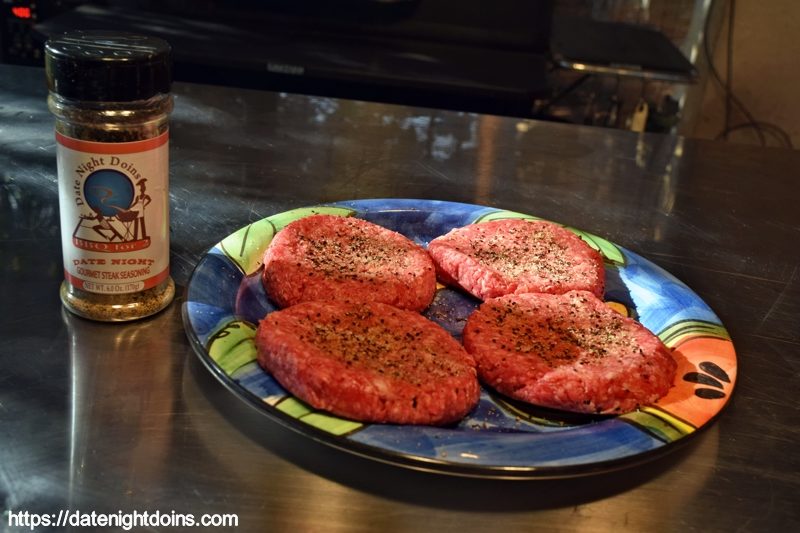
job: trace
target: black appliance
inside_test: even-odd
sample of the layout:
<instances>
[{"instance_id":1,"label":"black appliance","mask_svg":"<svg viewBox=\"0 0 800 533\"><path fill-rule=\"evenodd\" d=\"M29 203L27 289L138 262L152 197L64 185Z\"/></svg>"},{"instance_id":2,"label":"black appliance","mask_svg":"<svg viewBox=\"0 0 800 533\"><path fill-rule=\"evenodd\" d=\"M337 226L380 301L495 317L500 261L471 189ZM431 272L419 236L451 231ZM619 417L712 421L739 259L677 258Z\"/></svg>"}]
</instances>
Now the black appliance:
<instances>
[{"instance_id":1,"label":"black appliance","mask_svg":"<svg viewBox=\"0 0 800 533\"><path fill-rule=\"evenodd\" d=\"M530 116L535 99L548 95L546 69L554 0L144 0L112 1L88 2L37 22L35 28L42 42L51 34L78 29L113 29L155 34L173 45L176 80L257 88L518 116Z\"/></svg>"},{"instance_id":2,"label":"black appliance","mask_svg":"<svg viewBox=\"0 0 800 533\"><path fill-rule=\"evenodd\" d=\"M36 28L41 21L47 20L83 4L86 0L0 0L0 63L27 65L43 65L43 42L41 33Z\"/></svg>"}]
</instances>

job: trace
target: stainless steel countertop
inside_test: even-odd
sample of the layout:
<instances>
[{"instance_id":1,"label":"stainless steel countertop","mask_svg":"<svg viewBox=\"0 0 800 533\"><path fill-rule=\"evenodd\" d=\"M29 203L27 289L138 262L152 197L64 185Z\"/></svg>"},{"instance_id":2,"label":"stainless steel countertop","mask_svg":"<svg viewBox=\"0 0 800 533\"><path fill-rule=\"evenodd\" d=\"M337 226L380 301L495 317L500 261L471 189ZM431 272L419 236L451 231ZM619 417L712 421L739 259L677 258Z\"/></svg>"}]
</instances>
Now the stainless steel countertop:
<instances>
[{"instance_id":1,"label":"stainless steel countertop","mask_svg":"<svg viewBox=\"0 0 800 533\"><path fill-rule=\"evenodd\" d=\"M800 529L800 376L800 219L799 152L370 103L177 83L171 134L171 262L179 296L167 310L147 320L117 325L89 322L62 311L57 291L62 278L52 116L48 115L43 70L0 65L0 469L0 491L6 512L56 513L63 508L88 512L146 511L238 514L240 531L787 531ZM198 361L184 335L179 308L191 271L203 253L218 240L250 222L295 207L330 201L378 197L425 198L485 204L535 214L597 233L648 258L683 280L715 310L732 336L739 360L739 380L732 400L716 421L658 460L612 473L565 480L510 481L462 478L413 471L365 459L322 445L270 421L233 396Z\"/></svg>"}]
</instances>

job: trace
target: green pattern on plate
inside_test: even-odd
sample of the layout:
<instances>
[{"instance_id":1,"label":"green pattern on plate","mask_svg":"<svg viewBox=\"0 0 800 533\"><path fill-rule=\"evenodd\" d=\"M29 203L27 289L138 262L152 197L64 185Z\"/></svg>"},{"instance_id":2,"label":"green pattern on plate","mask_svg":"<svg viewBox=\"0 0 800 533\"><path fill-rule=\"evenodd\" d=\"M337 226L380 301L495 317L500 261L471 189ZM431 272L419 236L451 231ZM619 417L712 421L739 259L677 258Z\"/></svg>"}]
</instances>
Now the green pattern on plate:
<instances>
[{"instance_id":1,"label":"green pattern on plate","mask_svg":"<svg viewBox=\"0 0 800 533\"><path fill-rule=\"evenodd\" d=\"M268 217L275 227L276 231L278 231L293 221L313 215L320 214L326 214L346 217L353 216L356 212L352 209L343 207L323 206L309 207L295 209Z\"/></svg>"},{"instance_id":2,"label":"green pattern on plate","mask_svg":"<svg viewBox=\"0 0 800 533\"><path fill-rule=\"evenodd\" d=\"M731 340L730 336L725 328L721 325L709 322L698 320L684 320L672 324L657 335L666 346L673 347L687 336L696 337L707 337L718 338L724 340Z\"/></svg>"},{"instance_id":3,"label":"green pattern on plate","mask_svg":"<svg viewBox=\"0 0 800 533\"><path fill-rule=\"evenodd\" d=\"M483 223L495 220L512 219L520 219L543 220L539 217L513 211L505 210L501 210L499 211L494 211L483 215L477 218L473 223Z\"/></svg>"},{"instance_id":4,"label":"green pattern on plate","mask_svg":"<svg viewBox=\"0 0 800 533\"><path fill-rule=\"evenodd\" d=\"M625 265L625 257L616 245L605 239L587 232L571 227L554 223L574 233L590 246L601 254L605 260L616 265ZM510 219L518 219L545 220L541 218L517 212L505 210L499 210L483 215L477 218L473 223L483 223L495 220Z\"/></svg>"},{"instance_id":5,"label":"green pattern on plate","mask_svg":"<svg viewBox=\"0 0 800 533\"><path fill-rule=\"evenodd\" d=\"M216 364L229 376L243 366L257 359L257 352L254 340L256 327L248 322L240 321L233 321L228 323L220 330L209 338L207 351Z\"/></svg>"},{"instance_id":6,"label":"green pattern on plate","mask_svg":"<svg viewBox=\"0 0 800 533\"><path fill-rule=\"evenodd\" d=\"M207 350L214 362L229 376L234 376L240 370L253 363L257 360L257 349L255 343L256 326L246 321L231 321L209 338ZM287 396L277 402L276 408L280 411L307 424L334 435L344 435L361 428L363 424L329 415L315 410L301 401L291 396Z\"/></svg>"},{"instance_id":7,"label":"green pattern on plate","mask_svg":"<svg viewBox=\"0 0 800 533\"><path fill-rule=\"evenodd\" d=\"M277 404L276 408L282 412L305 423L331 434L338 435L344 435L352 432L362 427L364 425L354 421L338 418L315 410L299 400L288 395L284 400Z\"/></svg>"},{"instance_id":8,"label":"green pattern on plate","mask_svg":"<svg viewBox=\"0 0 800 533\"><path fill-rule=\"evenodd\" d=\"M603 256L605 260L616 265L625 265L625 257L616 245L603 238L587 232L571 227L565 226L565 228L571 231L580 237Z\"/></svg>"},{"instance_id":9,"label":"green pattern on plate","mask_svg":"<svg viewBox=\"0 0 800 533\"><path fill-rule=\"evenodd\" d=\"M275 234L292 221L316 214L327 214L341 216L353 216L354 210L346 208L325 206L299 208L265 218L242 228L227 237L220 242L220 246L224 253L247 275L254 273L261 267L263 255Z\"/></svg>"},{"instance_id":10,"label":"green pattern on plate","mask_svg":"<svg viewBox=\"0 0 800 533\"><path fill-rule=\"evenodd\" d=\"M649 411L634 411L619 416L618 418L627 421L648 432L660 440L666 443L672 442L678 440L694 430L684 424L673 425L670 421L658 416L651 410Z\"/></svg>"}]
</instances>

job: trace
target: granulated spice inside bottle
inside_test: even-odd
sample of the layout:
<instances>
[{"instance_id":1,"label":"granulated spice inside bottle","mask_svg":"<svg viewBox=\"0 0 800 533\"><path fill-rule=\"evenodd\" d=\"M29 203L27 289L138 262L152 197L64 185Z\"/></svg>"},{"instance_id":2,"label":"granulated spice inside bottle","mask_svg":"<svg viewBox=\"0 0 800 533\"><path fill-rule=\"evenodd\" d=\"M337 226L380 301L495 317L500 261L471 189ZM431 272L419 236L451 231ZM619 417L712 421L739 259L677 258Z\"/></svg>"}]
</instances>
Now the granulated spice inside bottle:
<instances>
[{"instance_id":1,"label":"granulated spice inside bottle","mask_svg":"<svg viewBox=\"0 0 800 533\"><path fill-rule=\"evenodd\" d=\"M56 120L60 211L65 280L61 288L61 299L67 309L81 316L102 321L124 321L151 315L166 307L174 297L174 284L169 274L168 116L172 109L170 47L164 40L132 34L101 32L72 32L50 39L45 46L46 70L49 89L48 105Z\"/></svg>"}]
</instances>

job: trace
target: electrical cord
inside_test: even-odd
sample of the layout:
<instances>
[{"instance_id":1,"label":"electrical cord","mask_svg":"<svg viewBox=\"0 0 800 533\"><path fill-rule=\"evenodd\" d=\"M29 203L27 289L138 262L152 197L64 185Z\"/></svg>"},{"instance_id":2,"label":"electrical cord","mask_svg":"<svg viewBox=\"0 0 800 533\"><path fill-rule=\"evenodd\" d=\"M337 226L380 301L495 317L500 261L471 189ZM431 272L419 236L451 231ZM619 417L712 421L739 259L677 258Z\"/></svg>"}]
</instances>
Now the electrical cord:
<instances>
[{"instance_id":1,"label":"electrical cord","mask_svg":"<svg viewBox=\"0 0 800 533\"><path fill-rule=\"evenodd\" d=\"M732 99L730 96L733 92L733 54L734 32L735 10L735 0L730 0L729 5L728 28L726 54L726 84L725 89L726 93L725 104L725 120L724 124L725 128L722 134L724 139L728 140L732 118Z\"/></svg>"},{"instance_id":2,"label":"electrical cord","mask_svg":"<svg viewBox=\"0 0 800 533\"><path fill-rule=\"evenodd\" d=\"M715 139L727 139L729 134L735 131L747 129L753 129L756 133L762 146L767 146L767 134L771 135L787 148L794 148L790 136L781 128L774 124L757 120L745 105L734 93L732 89L733 71L733 26L735 18L735 0L729 0L728 29L726 57L727 65L726 80L723 80L714 63L709 44L709 33L710 21L714 9L719 2L716 0L712 0L704 23L703 48L710 73L725 93L726 103L724 128ZM734 105L745 118L745 122L731 126Z\"/></svg>"},{"instance_id":3,"label":"electrical cord","mask_svg":"<svg viewBox=\"0 0 800 533\"><path fill-rule=\"evenodd\" d=\"M772 124L763 122L758 122L756 123L762 134L767 132L771 135L782 145L789 148L793 148L793 144L789 135L783 130ZM746 122L731 126L726 128L715 137L715 140L724 139L726 134L740 130L754 128L754 123Z\"/></svg>"}]
</instances>

